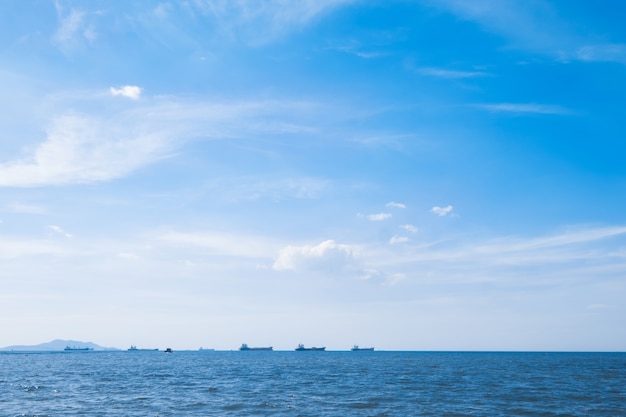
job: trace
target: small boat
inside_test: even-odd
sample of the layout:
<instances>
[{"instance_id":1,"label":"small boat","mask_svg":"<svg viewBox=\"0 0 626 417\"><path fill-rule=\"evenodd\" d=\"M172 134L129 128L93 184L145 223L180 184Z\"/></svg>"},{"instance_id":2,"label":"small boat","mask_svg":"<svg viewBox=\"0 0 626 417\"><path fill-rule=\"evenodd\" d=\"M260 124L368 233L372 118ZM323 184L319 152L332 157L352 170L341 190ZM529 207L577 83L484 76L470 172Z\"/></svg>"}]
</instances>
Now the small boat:
<instances>
[{"instance_id":1,"label":"small boat","mask_svg":"<svg viewBox=\"0 0 626 417\"><path fill-rule=\"evenodd\" d=\"M374 347L368 347L362 348L357 345L354 345L351 349L351 351L373 351L374 349Z\"/></svg>"},{"instance_id":2,"label":"small boat","mask_svg":"<svg viewBox=\"0 0 626 417\"><path fill-rule=\"evenodd\" d=\"M295 350L298 351L325 351L326 347L312 347L308 348L303 345L304 344L299 344Z\"/></svg>"},{"instance_id":3,"label":"small boat","mask_svg":"<svg viewBox=\"0 0 626 417\"><path fill-rule=\"evenodd\" d=\"M167 353L173 353L173 352L172 348L168 348L170 347L166 348L164 352Z\"/></svg>"},{"instance_id":4,"label":"small boat","mask_svg":"<svg viewBox=\"0 0 626 417\"><path fill-rule=\"evenodd\" d=\"M126 350L134 352L141 351L157 351L160 349L154 348L156 349L148 348L149 349L143 348L138 348L134 345L131 345L129 349Z\"/></svg>"},{"instance_id":5,"label":"small boat","mask_svg":"<svg viewBox=\"0 0 626 417\"><path fill-rule=\"evenodd\" d=\"M239 349L241 351L273 351L273 347L272 346L264 347L250 347L246 344L244 342Z\"/></svg>"}]
</instances>

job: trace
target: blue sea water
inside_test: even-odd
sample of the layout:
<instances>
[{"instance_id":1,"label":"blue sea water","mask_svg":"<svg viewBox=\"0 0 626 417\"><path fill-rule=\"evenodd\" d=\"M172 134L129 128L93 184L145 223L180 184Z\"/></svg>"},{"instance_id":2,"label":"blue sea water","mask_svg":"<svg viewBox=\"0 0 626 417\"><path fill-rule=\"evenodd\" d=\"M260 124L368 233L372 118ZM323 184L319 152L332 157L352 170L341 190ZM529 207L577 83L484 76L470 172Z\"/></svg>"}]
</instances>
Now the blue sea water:
<instances>
[{"instance_id":1,"label":"blue sea water","mask_svg":"<svg viewBox=\"0 0 626 417\"><path fill-rule=\"evenodd\" d=\"M626 416L626 354L614 353L366 352L173 352L121 352L1 353L0 358L0 416L324 416Z\"/></svg>"}]
</instances>

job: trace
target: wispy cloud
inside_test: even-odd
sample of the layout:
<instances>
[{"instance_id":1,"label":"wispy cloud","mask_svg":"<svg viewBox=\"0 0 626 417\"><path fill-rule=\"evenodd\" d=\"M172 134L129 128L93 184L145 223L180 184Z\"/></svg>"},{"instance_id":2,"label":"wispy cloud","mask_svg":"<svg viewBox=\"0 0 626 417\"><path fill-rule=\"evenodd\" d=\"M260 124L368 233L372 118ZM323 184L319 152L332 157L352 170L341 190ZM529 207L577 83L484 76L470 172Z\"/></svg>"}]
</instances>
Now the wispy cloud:
<instances>
[{"instance_id":1,"label":"wispy cloud","mask_svg":"<svg viewBox=\"0 0 626 417\"><path fill-rule=\"evenodd\" d=\"M303 0L295 2L287 2L283 0L270 0L262 2L251 0L198 0L189 4L188 7L206 16L212 17L221 32L229 37L241 39L252 44L262 44L271 41L284 34L300 28L309 24L320 16L331 11L336 8L350 3L355 0Z\"/></svg>"},{"instance_id":2,"label":"wispy cloud","mask_svg":"<svg viewBox=\"0 0 626 417\"><path fill-rule=\"evenodd\" d=\"M591 310L595 310L610 309L615 307L610 305L604 304L590 304L586 306L586 308Z\"/></svg>"},{"instance_id":3,"label":"wispy cloud","mask_svg":"<svg viewBox=\"0 0 626 417\"><path fill-rule=\"evenodd\" d=\"M445 207L441 207L437 206L432 207L431 212L437 215L442 217L445 216L449 214L453 211L453 205L449 205Z\"/></svg>"},{"instance_id":4,"label":"wispy cloud","mask_svg":"<svg viewBox=\"0 0 626 417\"><path fill-rule=\"evenodd\" d=\"M22 157L0 163L0 186L27 187L100 182L123 177L143 167L171 156L185 144L193 140L248 138L268 134L278 135L292 133L297 126L302 126L301 131L306 131L305 125L328 110L316 104L287 101L273 101L210 102L178 99L170 97L154 97L131 104L123 104L111 111L106 101L111 99L94 93L91 97L64 98L63 106L95 108L91 114L69 112L52 120L46 130L47 135L41 143L24 148L27 153ZM303 193L315 193L321 184L309 183L309 188L304 184L292 185Z\"/></svg>"},{"instance_id":5,"label":"wispy cloud","mask_svg":"<svg viewBox=\"0 0 626 417\"><path fill-rule=\"evenodd\" d=\"M72 236L72 235L68 233L60 227L55 225L51 225L47 227L54 232L63 236L67 238L71 238Z\"/></svg>"},{"instance_id":6,"label":"wispy cloud","mask_svg":"<svg viewBox=\"0 0 626 417\"><path fill-rule=\"evenodd\" d=\"M410 282L439 281L466 282L495 282L508 286L533 288L538 286L570 284L573 279L588 281L600 276L609 277L626 272L626 254L617 250L626 236L626 227L616 226L603 228L581 228L543 236L517 237L508 237L477 239L468 236L435 241L429 243L417 242L399 234L391 237L384 246L366 245L360 248L359 259L371 277L389 277L395 274L403 275ZM440 209L439 213L450 213L449 206Z\"/></svg>"},{"instance_id":7,"label":"wispy cloud","mask_svg":"<svg viewBox=\"0 0 626 417\"><path fill-rule=\"evenodd\" d=\"M490 32L495 33L508 39L514 47L524 48L548 52L556 50L561 50L571 44L571 36L567 31L565 24L561 22L552 6L548 2L541 0L531 0L527 1L517 0L477 0L473 1L455 0L444 0L440 1L429 1L433 6L447 10L463 19L475 22Z\"/></svg>"},{"instance_id":8,"label":"wispy cloud","mask_svg":"<svg viewBox=\"0 0 626 417\"><path fill-rule=\"evenodd\" d=\"M370 214L366 216L367 219L371 221L383 221L392 217L392 214L390 213L377 213L375 214Z\"/></svg>"},{"instance_id":9,"label":"wispy cloud","mask_svg":"<svg viewBox=\"0 0 626 417\"><path fill-rule=\"evenodd\" d=\"M45 212L45 208L41 206L37 205L30 204L26 204L15 202L8 205L7 208L10 211L15 213L36 214L41 214Z\"/></svg>"},{"instance_id":10,"label":"wispy cloud","mask_svg":"<svg viewBox=\"0 0 626 417\"><path fill-rule=\"evenodd\" d=\"M378 282L384 285L389 286L393 286L397 284L406 279L406 274L402 273L386 273L377 269L373 268L364 268L359 277L362 280Z\"/></svg>"},{"instance_id":11,"label":"wispy cloud","mask_svg":"<svg viewBox=\"0 0 626 417\"><path fill-rule=\"evenodd\" d=\"M372 59L382 57L389 53L378 51L365 51L363 46L359 43L355 41L351 41L340 45L331 46L330 49L359 57L365 59ZM381 48L381 46L377 46L377 48Z\"/></svg>"},{"instance_id":12,"label":"wispy cloud","mask_svg":"<svg viewBox=\"0 0 626 417\"><path fill-rule=\"evenodd\" d=\"M580 47L575 53L575 58L582 61L599 62L617 62L626 64L626 44L602 44L598 45L591 45Z\"/></svg>"},{"instance_id":13,"label":"wispy cloud","mask_svg":"<svg viewBox=\"0 0 626 417\"><path fill-rule=\"evenodd\" d=\"M551 56L560 61L577 60L591 62L611 62L626 63L626 44L615 43L591 44L587 41L588 34L580 34L573 31L570 26L560 18L556 5L544 0L475 0L471 1L459 0L425 0L434 7L446 10L466 20L475 22L488 31L507 39L511 47L527 50Z\"/></svg>"},{"instance_id":14,"label":"wispy cloud","mask_svg":"<svg viewBox=\"0 0 626 417\"><path fill-rule=\"evenodd\" d=\"M488 76L489 74L485 72L479 71L465 71L451 70L439 68L420 68L418 72L425 75L437 78L448 79L463 79L481 77Z\"/></svg>"},{"instance_id":15,"label":"wispy cloud","mask_svg":"<svg viewBox=\"0 0 626 417\"><path fill-rule=\"evenodd\" d=\"M486 252L523 251L556 247L587 243L603 240L608 238L626 234L626 227L617 226L612 227L584 229L567 231L562 233L551 236L521 240L522 239L510 239L491 245L477 245L476 250L482 252Z\"/></svg>"},{"instance_id":16,"label":"wispy cloud","mask_svg":"<svg viewBox=\"0 0 626 417\"><path fill-rule=\"evenodd\" d=\"M118 258L127 260L131 261L135 261L140 259L140 257L134 253L122 252L122 253L117 254Z\"/></svg>"},{"instance_id":17,"label":"wispy cloud","mask_svg":"<svg viewBox=\"0 0 626 417\"><path fill-rule=\"evenodd\" d=\"M166 138L157 132L132 132L132 127L106 123L101 120L79 115L67 115L56 120L49 129L46 141L35 148L32 156L26 158L0 164L0 186L30 187L34 186L97 182L120 177L138 168L164 156L168 144Z\"/></svg>"},{"instance_id":18,"label":"wispy cloud","mask_svg":"<svg viewBox=\"0 0 626 417\"><path fill-rule=\"evenodd\" d=\"M406 207L406 205L402 203L392 202L390 202L386 204L386 207L392 207L396 208L405 209Z\"/></svg>"},{"instance_id":19,"label":"wispy cloud","mask_svg":"<svg viewBox=\"0 0 626 417\"><path fill-rule=\"evenodd\" d=\"M270 199L273 201L281 201L287 199L314 199L319 197L329 186L329 181L323 178L305 177L279 178L268 178L260 179L257 177L236 177L220 178L210 181L206 186L214 193L218 190L220 190L219 198L230 202L241 201L251 201L265 199Z\"/></svg>"},{"instance_id":20,"label":"wispy cloud","mask_svg":"<svg viewBox=\"0 0 626 417\"><path fill-rule=\"evenodd\" d=\"M0 259L9 259L28 258L32 256L49 255L57 256L66 253L63 249L56 244L42 240L14 238L0 237Z\"/></svg>"},{"instance_id":21,"label":"wispy cloud","mask_svg":"<svg viewBox=\"0 0 626 417\"><path fill-rule=\"evenodd\" d=\"M405 236L394 235L394 236L390 238L389 243L389 244L393 245L403 243L405 243L409 241L409 238Z\"/></svg>"},{"instance_id":22,"label":"wispy cloud","mask_svg":"<svg viewBox=\"0 0 626 417\"><path fill-rule=\"evenodd\" d=\"M55 3L59 22L59 26L53 37L53 41L63 52L69 52L85 44L94 42L97 37L95 25L87 21L87 14L84 10L72 9L67 12L58 0Z\"/></svg>"},{"instance_id":23,"label":"wispy cloud","mask_svg":"<svg viewBox=\"0 0 626 417\"><path fill-rule=\"evenodd\" d=\"M252 259L265 258L269 258L273 257L278 249L282 245L270 239L257 236L223 232L219 231L185 232L171 231L157 235L156 240L162 244L172 247L187 248L198 248L202 249L204 256L216 255L227 256L235 256Z\"/></svg>"},{"instance_id":24,"label":"wispy cloud","mask_svg":"<svg viewBox=\"0 0 626 417\"><path fill-rule=\"evenodd\" d=\"M495 103L493 104L477 104L472 106L474 107L493 112L513 113L522 114L534 114L557 115L569 115L573 112L560 106L550 105L545 105L530 103Z\"/></svg>"},{"instance_id":25,"label":"wispy cloud","mask_svg":"<svg viewBox=\"0 0 626 417\"><path fill-rule=\"evenodd\" d=\"M417 227L411 224L405 224L401 226L399 226L403 229L412 233L417 233L418 229Z\"/></svg>"},{"instance_id":26,"label":"wispy cloud","mask_svg":"<svg viewBox=\"0 0 626 417\"><path fill-rule=\"evenodd\" d=\"M441 241L428 245L413 245L406 241L402 251L394 250L394 245L388 245L388 252L363 249L362 256L372 268L397 272L425 279L465 282L498 282L507 286L535 288L539 286L570 285L575 281L585 282L591 285L602 280L620 279L626 271L626 256L615 249L625 247L626 227L615 227L581 228L543 236L490 238L481 240L468 238Z\"/></svg>"}]
</instances>

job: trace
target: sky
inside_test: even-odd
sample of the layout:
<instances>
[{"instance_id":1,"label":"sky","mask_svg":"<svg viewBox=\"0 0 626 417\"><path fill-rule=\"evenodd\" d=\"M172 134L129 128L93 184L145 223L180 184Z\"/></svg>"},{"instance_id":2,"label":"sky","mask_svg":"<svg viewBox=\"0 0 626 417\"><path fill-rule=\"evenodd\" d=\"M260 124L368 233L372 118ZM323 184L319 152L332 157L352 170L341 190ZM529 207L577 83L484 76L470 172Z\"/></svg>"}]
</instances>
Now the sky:
<instances>
[{"instance_id":1,"label":"sky","mask_svg":"<svg viewBox=\"0 0 626 417\"><path fill-rule=\"evenodd\" d=\"M108 0L6 0L0 8L0 346L41 343L58 338L88 341L109 347L237 349L242 343L288 350L300 343L342 351L356 344L383 350L459 350L626 351L626 278L626 50L625 3L620 1L544 0L179 0L112 1Z\"/></svg>"}]
</instances>

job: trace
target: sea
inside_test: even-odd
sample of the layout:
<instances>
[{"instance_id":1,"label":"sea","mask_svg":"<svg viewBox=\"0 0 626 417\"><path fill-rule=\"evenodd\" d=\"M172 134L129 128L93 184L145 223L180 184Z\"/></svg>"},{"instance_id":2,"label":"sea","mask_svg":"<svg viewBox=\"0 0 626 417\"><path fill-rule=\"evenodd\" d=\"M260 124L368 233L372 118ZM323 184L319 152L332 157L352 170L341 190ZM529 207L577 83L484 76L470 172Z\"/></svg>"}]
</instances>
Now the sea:
<instances>
[{"instance_id":1,"label":"sea","mask_svg":"<svg viewBox=\"0 0 626 417\"><path fill-rule=\"evenodd\" d=\"M103 416L451 416L626 416L626 353L417 352L365 351L290 352L188 351L163 352L91 351L90 352L0 353L0 417Z\"/></svg>"}]
</instances>

